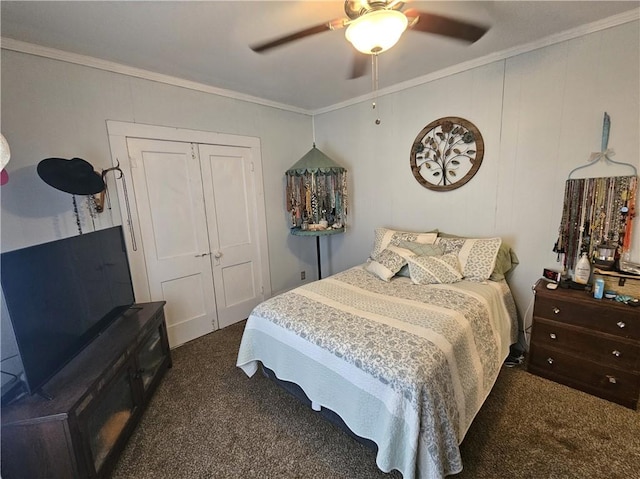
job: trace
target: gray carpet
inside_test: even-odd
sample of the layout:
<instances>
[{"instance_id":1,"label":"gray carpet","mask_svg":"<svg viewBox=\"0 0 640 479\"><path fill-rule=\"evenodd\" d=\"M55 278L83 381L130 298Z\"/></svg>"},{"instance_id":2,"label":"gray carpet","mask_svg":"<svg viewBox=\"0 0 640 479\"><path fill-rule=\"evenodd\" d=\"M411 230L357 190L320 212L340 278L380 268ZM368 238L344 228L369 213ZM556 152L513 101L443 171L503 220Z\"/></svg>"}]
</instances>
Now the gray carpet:
<instances>
[{"instance_id":1,"label":"gray carpet","mask_svg":"<svg viewBox=\"0 0 640 479\"><path fill-rule=\"evenodd\" d=\"M250 379L235 366L237 351L244 326L242 322L193 341L173 351L174 366L166 375L114 470L113 479L136 478L293 478L352 479L401 478L397 470L387 475L376 467L374 453L316 414L260 374ZM503 369L492 392L474 421L461 447L464 470L453 478L543 478L608 479L640 477L640 413L532 375L517 367Z\"/></svg>"}]
</instances>

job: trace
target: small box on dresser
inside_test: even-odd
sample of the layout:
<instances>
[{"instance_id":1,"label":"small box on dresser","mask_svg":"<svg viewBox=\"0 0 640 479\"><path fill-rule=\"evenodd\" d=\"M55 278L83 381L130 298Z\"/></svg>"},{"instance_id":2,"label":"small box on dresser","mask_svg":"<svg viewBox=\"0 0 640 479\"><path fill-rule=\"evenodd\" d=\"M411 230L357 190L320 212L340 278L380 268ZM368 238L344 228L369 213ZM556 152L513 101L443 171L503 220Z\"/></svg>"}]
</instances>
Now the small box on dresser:
<instances>
[{"instance_id":1,"label":"small box on dresser","mask_svg":"<svg viewBox=\"0 0 640 479\"><path fill-rule=\"evenodd\" d=\"M631 408L636 410L640 394L640 309L606 299L596 300L589 292L566 289L547 290L545 282L541 281L535 288L535 299L528 367L529 372Z\"/></svg>"}]
</instances>

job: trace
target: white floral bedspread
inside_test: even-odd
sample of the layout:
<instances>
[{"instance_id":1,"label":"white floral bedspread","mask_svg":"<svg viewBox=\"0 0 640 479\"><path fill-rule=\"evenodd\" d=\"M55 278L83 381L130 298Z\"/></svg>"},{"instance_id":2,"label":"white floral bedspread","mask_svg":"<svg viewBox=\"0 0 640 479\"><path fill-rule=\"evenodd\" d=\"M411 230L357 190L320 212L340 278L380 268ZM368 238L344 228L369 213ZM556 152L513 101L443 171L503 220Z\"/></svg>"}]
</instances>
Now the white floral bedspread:
<instances>
[{"instance_id":1,"label":"white floral bedspread","mask_svg":"<svg viewBox=\"0 0 640 479\"><path fill-rule=\"evenodd\" d=\"M439 478L463 470L458 446L492 387L511 345L517 338L515 305L506 282L461 282L450 285L414 285L408 278L396 277L389 283L383 282L359 266L331 277L305 285L267 300L255 308L247 321L236 364L252 377L261 362L281 379L298 383L312 401L314 407L326 407L337 413L356 434L371 439L378 445L377 464L383 471L399 470L405 478Z\"/></svg>"}]
</instances>

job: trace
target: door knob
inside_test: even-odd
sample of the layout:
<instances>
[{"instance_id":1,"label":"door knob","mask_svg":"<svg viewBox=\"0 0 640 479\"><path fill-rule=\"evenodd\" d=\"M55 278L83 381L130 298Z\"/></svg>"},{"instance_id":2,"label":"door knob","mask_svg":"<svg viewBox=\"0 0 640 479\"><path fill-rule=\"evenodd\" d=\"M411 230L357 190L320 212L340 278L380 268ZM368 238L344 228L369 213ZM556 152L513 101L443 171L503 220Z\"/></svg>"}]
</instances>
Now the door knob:
<instances>
[{"instance_id":1,"label":"door knob","mask_svg":"<svg viewBox=\"0 0 640 479\"><path fill-rule=\"evenodd\" d=\"M214 253L214 257L217 259L221 258L223 254L222 253L221 251L217 251Z\"/></svg>"}]
</instances>

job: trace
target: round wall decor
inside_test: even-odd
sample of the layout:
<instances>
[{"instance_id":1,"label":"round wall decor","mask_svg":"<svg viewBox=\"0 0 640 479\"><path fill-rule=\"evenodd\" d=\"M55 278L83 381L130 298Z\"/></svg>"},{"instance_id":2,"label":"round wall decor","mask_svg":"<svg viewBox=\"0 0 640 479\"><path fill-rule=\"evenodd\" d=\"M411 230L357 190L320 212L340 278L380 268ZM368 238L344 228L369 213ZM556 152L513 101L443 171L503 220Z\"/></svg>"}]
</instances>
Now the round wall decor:
<instances>
[{"instance_id":1,"label":"round wall decor","mask_svg":"<svg viewBox=\"0 0 640 479\"><path fill-rule=\"evenodd\" d=\"M460 187L468 182L477 172L481 165L484 154L484 144L482 136L476 126L467 120L457 117L445 117L434 121L425 126L417 136L411 147L410 164L413 175L420 184L426 188L437 191L449 191Z\"/></svg>"}]
</instances>

